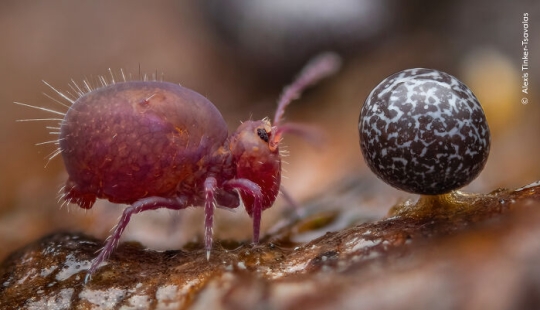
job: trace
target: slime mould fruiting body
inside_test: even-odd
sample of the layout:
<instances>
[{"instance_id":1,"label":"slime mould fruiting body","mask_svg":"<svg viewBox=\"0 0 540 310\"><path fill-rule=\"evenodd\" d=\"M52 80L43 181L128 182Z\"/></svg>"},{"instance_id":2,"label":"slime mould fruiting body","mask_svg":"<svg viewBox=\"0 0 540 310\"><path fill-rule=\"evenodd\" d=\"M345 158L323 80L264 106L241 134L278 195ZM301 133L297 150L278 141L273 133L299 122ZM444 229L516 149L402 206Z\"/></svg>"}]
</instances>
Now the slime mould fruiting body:
<instances>
[{"instance_id":1,"label":"slime mould fruiting body","mask_svg":"<svg viewBox=\"0 0 540 310\"><path fill-rule=\"evenodd\" d=\"M394 187L408 192L426 195L445 194L468 184L478 176L487 161L490 148L490 131L482 107L470 89L456 78L446 73L431 69L416 68L402 71L389 76L373 89L366 100L361 110L358 127L360 136L361 151L368 166L379 178Z\"/></svg>"}]
</instances>

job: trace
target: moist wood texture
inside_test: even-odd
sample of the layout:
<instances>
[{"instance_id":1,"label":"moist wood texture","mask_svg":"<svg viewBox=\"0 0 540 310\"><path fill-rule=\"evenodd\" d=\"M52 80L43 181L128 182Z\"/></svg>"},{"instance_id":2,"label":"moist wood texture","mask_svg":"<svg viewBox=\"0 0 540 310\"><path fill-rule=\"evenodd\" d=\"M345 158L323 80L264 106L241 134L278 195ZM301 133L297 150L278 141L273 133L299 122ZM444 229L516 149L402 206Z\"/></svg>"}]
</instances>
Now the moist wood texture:
<instances>
[{"instance_id":1,"label":"moist wood texture","mask_svg":"<svg viewBox=\"0 0 540 310\"><path fill-rule=\"evenodd\" d=\"M540 244L537 237L540 233L540 186L536 184L517 190L500 190L484 195L455 196L442 199L420 199L417 203L408 202L394 208L388 218L328 233L308 243L296 244L292 242L296 234L329 226L337 214L330 212L313 214L268 235L259 246L254 247L245 242L221 241L221 246L216 246L208 262L202 244L188 244L183 250L159 252L146 250L137 243L123 243L87 285L83 284L85 271L103 242L80 234L58 233L43 238L14 253L3 262L0 268L0 301L2 309L67 308L89 309L93 308L160 309L219 309L293 309L301 305L310 309L343 308L389 308L476 309L480 307L495 309L538 308L540 301L534 292L540 290L540 276L537 265L540 255Z\"/></svg>"}]
</instances>

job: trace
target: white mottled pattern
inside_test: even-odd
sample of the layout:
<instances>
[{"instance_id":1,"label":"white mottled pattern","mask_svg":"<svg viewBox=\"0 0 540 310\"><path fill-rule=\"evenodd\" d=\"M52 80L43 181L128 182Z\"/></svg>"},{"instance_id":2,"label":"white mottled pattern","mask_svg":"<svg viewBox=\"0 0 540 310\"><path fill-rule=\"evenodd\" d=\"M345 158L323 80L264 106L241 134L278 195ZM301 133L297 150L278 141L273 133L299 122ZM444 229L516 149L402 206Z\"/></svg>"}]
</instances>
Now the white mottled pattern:
<instances>
[{"instance_id":1,"label":"white mottled pattern","mask_svg":"<svg viewBox=\"0 0 540 310\"><path fill-rule=\"evenodd\" d=\"M422 194L441 194L461 187L471 182L480 172L484 166L488 156L490 145L490 133L482 107L470 89L454 77L443 72L431 69L416 68L402 71L388 77L375 87L366 100L360 114L359 127L361 149L367 164L376 175L394 187L410 192Z\"/></svg>"}]
</instances>

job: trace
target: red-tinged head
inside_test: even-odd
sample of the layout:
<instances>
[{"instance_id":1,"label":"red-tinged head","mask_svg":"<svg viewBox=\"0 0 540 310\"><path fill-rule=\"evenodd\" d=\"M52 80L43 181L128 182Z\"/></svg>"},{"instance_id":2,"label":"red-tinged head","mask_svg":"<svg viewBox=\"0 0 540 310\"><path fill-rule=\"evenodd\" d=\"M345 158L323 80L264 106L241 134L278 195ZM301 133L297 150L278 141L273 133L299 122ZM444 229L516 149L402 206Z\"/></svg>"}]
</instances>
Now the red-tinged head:
<instances>
[{"instance_id":1,"label":"red-tinged head","mask_svg":"<svg viewBox=\"0 0 540 310\"><path fill-rule=\"evenodd\" d=\"M229 147L235 159L237 167L236 177L251 180L259 185L263 194L262 210L271 207L279 191L281 178L281 161L279 147L283 133L294 133L313 141L318 139L318 134L314 133L313 128L301 124L289 123L282 124L283 116L285 109L293 100L298 98L305 88L334 73L339 69L341 62L340 58L332 53L324 53L313 59L306 65L292 84L285 88L279 100L273 123L266 119L258 121L247 121L241 124L231 137ZM253 196L240 192L247 212L251 217L254 201Z\"/></svg>"},{"instance_id":2,"label":"red-tinged head","mask_svg":"<svg viewBox=\"0 0 540 310\"><path fill-rule=\"evenodd\" d=\"M247 121L241 124L236 131L231 137L229 146L236 162L236 174L237 178L242 178L251 180L259 185L263 194L262 207L263 210L269 208L274 202L279 191L281 176L281 160L278 147L271 147L272 137L272 128L268 119L256 121ZM240 192L247 212L251 217L254 201L253 196Z\"/></svg>"}]
</instances>

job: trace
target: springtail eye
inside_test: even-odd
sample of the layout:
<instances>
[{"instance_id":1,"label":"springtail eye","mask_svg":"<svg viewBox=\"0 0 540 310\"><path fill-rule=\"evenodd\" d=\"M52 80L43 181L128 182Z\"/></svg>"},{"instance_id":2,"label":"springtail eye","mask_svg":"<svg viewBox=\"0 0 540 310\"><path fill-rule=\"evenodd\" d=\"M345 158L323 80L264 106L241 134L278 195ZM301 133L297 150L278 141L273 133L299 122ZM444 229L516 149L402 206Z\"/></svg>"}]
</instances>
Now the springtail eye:
<instances>
[{"instance_id":1,"label":"springtail eye","mask_svg":"<svg viewBox=\"0 0 540 310\"><path fill-rule=\"evenodd\" d=\"M258 136L263 140L266 142L270 141L269 140L269 136L267 132L264 128L258 128L257 131Z\"/></svg>"}]
</instances>

